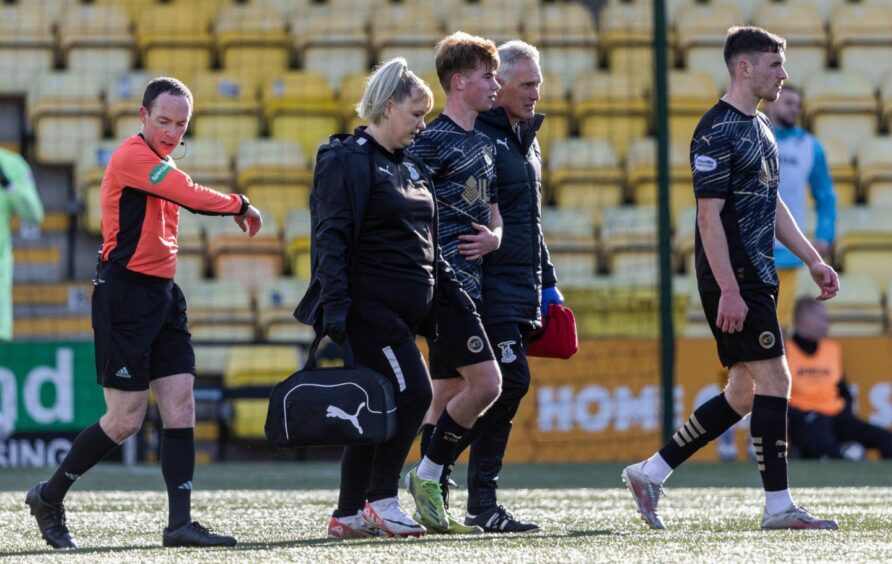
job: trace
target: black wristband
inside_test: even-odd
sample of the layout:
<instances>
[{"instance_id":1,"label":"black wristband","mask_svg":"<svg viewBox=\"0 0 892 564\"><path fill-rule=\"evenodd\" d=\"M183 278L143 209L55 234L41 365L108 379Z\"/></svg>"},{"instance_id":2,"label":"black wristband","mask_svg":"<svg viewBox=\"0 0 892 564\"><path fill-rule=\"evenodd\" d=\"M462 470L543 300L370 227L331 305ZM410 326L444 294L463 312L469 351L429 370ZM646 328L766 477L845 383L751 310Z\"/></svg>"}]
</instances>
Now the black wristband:
<instances>
[{"instance_id":1,"label":"black wristband","mask_svg":"<svg viewBox=\"0 0 892 564\"><path fill-rule=\"evenodd\" d=\"M240 216L245 214L250 206L250 201L245 195L239 194L238 195L242 202L242 206L239 211L236 215Z\"/></svg>"}]
</instances>

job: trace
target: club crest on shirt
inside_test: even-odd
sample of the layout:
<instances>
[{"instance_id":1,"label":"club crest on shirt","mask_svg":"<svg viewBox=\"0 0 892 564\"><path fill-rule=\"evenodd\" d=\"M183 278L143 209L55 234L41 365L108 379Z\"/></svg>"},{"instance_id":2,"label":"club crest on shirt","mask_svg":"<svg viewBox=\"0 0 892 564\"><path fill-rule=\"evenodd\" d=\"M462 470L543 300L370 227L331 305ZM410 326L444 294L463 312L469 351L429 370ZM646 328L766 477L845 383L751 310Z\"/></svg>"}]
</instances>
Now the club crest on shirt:
<instances>
[{"instance_id":1,"label":"club crest on shirt","mask_svg":"<svg viewBox=\"0 0 892 564\"><path fill-rule=\"evenodd\" d=\"M770 349L774 346L776 341L775 337L773 333L769 331L763 331L759 336L759 343L762 348L766 349Z\"/></svg>"},{"instance_id":2,"label":"club crest on shirt","mask_svg":"<svg viewBox=\"0 0 892 564\"><path fill-rule=\"evenodd\" d=\"M516 344L516 341L510 340L508 341L501 342L497 345L500 350L501 354L500 362L503 364L508 364L513 362L518 358L511 347Z\"/></svg>"},{"instance_id":3,"label":"club crest on shirt","mask_svg":"<svg viewBox=\"0 0 892 564\"><path fill-rule=\"evenodd\" d=\"M402 163L409 172L411 180L415 181L419 180L421 176L416 168L413 164L409 162Z\"/></svg>"},{"instance_id":4,"label":"club crest on shirt","mask_svg":"<svg viewBox=\"0 0 892 564\"><path fill-rule=\"evenodd\" d=\"M484 349L484 344L482 338L478 336L471 336L467 341L467 347L470 352L475 354L480 352Z\"/></svg>"},{"instance_id":5,"label":"club crest on shirt","mask_svg":"<svg viewBox=\"0 0 892 564\"><path fill-rule=\"evenodd\" d=\"M488 147L484 147L482 153L483 151L483 157L486 164L488 166L492 165L493 161L493 157L492 156L489 148Z\"/></svg>"}]
</instances>

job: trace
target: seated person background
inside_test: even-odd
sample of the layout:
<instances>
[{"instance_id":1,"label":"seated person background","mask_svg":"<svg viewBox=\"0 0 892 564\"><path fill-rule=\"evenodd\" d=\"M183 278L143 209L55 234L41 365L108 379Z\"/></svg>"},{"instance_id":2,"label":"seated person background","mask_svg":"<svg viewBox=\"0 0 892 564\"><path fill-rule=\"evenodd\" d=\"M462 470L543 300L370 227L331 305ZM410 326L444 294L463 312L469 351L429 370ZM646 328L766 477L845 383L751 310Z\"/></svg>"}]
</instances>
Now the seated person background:
<instances>
[{"instance_id":1,"label":"seated person background","mask_svg":"<svg viewBox=\"0 0 892 564\"><path fill-rule=\"evenodd\" d=\"M794 335L786 342L786 351L792 377L792 391L789 406L789 425L790 439L802 458L843 458L841 446L849 442L860 443L865 449L877 448L883 458L892 458L892 432L858 419L852 411L852 398L843 375L842 362L842 350L838 342L826 338L830 326L825 304L812 298L800 298L795 304L793 313Z\"/></svg>"}]
</instances>

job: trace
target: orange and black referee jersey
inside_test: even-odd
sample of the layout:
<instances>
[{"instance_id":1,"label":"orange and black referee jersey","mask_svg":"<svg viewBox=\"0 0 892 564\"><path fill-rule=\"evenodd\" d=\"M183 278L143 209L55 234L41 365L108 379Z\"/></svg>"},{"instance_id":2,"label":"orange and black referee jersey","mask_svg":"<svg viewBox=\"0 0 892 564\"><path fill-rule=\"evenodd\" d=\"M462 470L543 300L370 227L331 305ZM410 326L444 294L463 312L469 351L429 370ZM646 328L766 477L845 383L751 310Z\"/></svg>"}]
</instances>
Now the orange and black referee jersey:
<instances>
[{"instance_id":1,"label":"orange and black referee jersey","mask_svg":"<svg viewBox=\"0 0 892 564\"><path fill-rule=\"evenodd\" d=\"M176 270L177 236L180 207L205 215L241 215L247 210L248 200L240 195L222 193L193 182L189 176L176 168L176 164L170 157L162 158L152 149L141 135L134 135L122 143L114 152L104 174L100 190L102 246L102 260L116 263L132 271L161 278L172 279Z\"/></svg>"}]
</instances>

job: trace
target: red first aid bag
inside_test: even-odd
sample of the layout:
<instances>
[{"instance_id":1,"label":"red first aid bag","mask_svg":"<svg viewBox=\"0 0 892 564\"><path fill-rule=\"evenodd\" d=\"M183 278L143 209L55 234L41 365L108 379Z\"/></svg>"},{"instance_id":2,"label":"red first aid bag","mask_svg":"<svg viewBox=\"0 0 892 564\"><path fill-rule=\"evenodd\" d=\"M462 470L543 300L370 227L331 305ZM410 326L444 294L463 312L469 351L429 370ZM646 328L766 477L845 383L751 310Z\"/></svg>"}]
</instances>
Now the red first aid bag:
<instances>
[{"instance_id":1,"label":"red first aid bag","mask_svg":"<svg viewBox=\"0 0 892 564\"><path fill-rule=\"evenodd\" d=\"M565 306L553 303L548 306L548 316L544 319L542 328L533 332L530 336L530 340L527 349L527 356L567 359L575 354L579 348L575 318L571 310Z\"/></svg>"}]
</instances>

